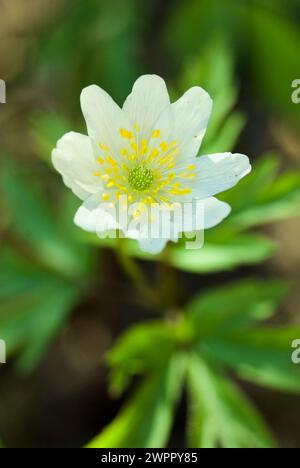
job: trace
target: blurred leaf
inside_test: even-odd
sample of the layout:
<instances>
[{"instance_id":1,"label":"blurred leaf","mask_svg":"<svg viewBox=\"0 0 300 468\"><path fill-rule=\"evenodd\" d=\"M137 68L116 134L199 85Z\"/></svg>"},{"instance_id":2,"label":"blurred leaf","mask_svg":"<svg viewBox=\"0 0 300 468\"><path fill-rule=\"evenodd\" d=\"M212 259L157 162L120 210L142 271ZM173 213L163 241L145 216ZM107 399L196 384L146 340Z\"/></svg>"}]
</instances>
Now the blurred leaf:
<instances>
[{"instance_id":1,"label":"blurred leaf","mask_svg":"<svg viewBox=\"0 0 300 468\"><path fill-rule=\"evenodd\" d=\"M212 141L207 140L201 149L201 154L210 154L222 152L229 151L233 150L242 130L244 128L246 121L245 117L241 114L236 112L230 115L226 120L223 125L220 129L215 137L210 140Z\"/></svg>"},{"instance_id":2,"label":"blurred leaf","mask_svg":"<svg viewBox=\"0 0 300 468\"><path fill-rule=\"evenodd\" d=\"M222 38L215 38L209 46L197 57L193 57L190 64L187 64L181 80L181 91L196 85L201 86L209 92L213 99L213 109L212 114L204 141L200 151L201 154L215 153L232 150L245 124L245 119L240 113L231 112L237 100L238 93L238 89L234 79L233 58L230 47L226 46L226 41Z\"/></svg>"},{"instance_id":3,"label":"blurred leaf","mask_svg":"<svg viewBox=\"0 0 300 468\"><path fill-rule=\"evenodd\" d=\"M292 363L291 358L292 350L291 346L293 341L300 337L300 328L291 326L289 327L272 327L235 333L230 333L219 338L209 340L204 344L202 349L210 358L214 358L218 363L222 363L232 368L242 378L263 386L279 390L295 392L300 392L300 367Z\"/></svg>"},{"instance_id":4,"label":"blurred leaf","mask_svg":"<svg viewBox=\"0 0 300 468\"><path fill-rule=\"evenodd\" d=\"M175 405L180 397L186 365L186 357L183 355L174 355L163 370L152 369L152 373L133 395L130 400L124 407L116 418L104 429L102 433L88 444L88 448L156 448L165 447L168 440L174 415Z\"/></svg>"},{"instance_id":5,"label":"blurred leaf","mask_svg":"<svg viewBox=\"0 0 300 468\"><path fill-rule=\"evenodd\" d=\"M57 142L61 137L72 129L72 125L66 118L56 114L52 113L43 113L39 112L32 117L32 123L33 129L32 131L34 140L36 147L36 151L37 155L50 165L51 169L53 166L51 160L51 155L52 151L55 147Z\"/></svg>"},{"instance_id":6,"label":"blurred leaf","mask_svg":"<svg viewBox=\"0 0 300 468\"><path fill-rule=\"evenodd\" d=\"M247 265L258 264L271 257L276 250L276 246L274 242L261 235L255 234L241 234L237 235L229 230L229 237L226 229L221 226L215 230L206 231L204 245L201 249L189 250L185 249L183 240L177 244L170 243L167 259L170 264L174 267L187 272L203 274L213 273L222 271L231 270L241 265ZM126 246L129 254L141 260L156 261L160 259L160 255L153 255L142 251L136 241L126 240ZM116 244L115 239L99 239L96 235L84 234L81 238L90 245L97 245L106 248L116 248Z\"/></svg>"},{"instance_id":7,"label":"blurred leaf","mask_svg":"<svg viewBox=\"0 0 300 468\"><path fill-rule=\"evenodd\" d=\"M258 280L254 279L240 281L218 288L214 288L195 297L187 306L187 317L195 334L202 339L208 336L217 336L226 332L238 329L240 332L247 327L252 326L257 321L265 320L271 317L275 312L280 302L289 290L285 282L274 280Z\"/></svg>"},{"instance_id":8,"label":"blurred leaf","mask_svg":"<svg viewBox=\"0 0 300 468\"><path fill-rule=\"evenodd\" d=\"M4 201L4 206L10 218L10 222L9 227L22 243L27 246L42 264L46 267L70 277L76 277L91 271L91 262L90 249L85 245L78 242L73 234L75 229L72 223L72 219L68 218L69 228L66 228L66 224L64 219L64 229L61 222L61 224L57 222L57 213L51 210L50 205L45 196L29 174L23 174L19 168L11 161L6 160L1 166L1 187L3 191ZM63 216L67 216L66 211Z\"/></svg>"},{"instance_id":9,"label":"blurred leaf","mask_svg":"<svg viewBox=\"0 0 300 468\"><path fill-rule=\"evenodd\" d=\"M200 448L216 448L220 446L226 448L257 448L274 447L274 442L261 418L252 404L233 383L218 374L201 359L195 355L190 358L188 377L190 400L190 416L188 429L189 446Z\"/></svg>"},{"instance_id":10,"label":"blurred leaf","mask_svg":"<svg viewBox=\"0 0 300 468\"><path fill-rule=\"evenodd\" d=\"M248 30L248 40L245 44L248 51L248 62L249 72L248 77L252 87L252 91L258 98L263 98L263 102L269 105L270 110L282 116L284 114L299 123L299 109L291 102L291 84L294 79L298 77L299 71L299 50L298 45L300 41L300 35L296 15L285 13L285 14L272 8L264 8L257 2L252 2L251 7L245 8L243 16L243 22L251 26ZM270 54L271 49L277 52ZM288 5L290 2L284 2Z\"/></svg>"},{"instance_id":11,"label":"blurred leaf","mask_svg":"<svg viewBox=\"0 0 300 468\"><path fill-rule=\"evenodd\" d=\"M170 249L169 260L171 265L181 270L194 273L210 273L233 269L240 265L254 265L262 262L270 257L274 253L275 249L274 243L261 235L253 234L238 235L231 239L222 243L214 243L205 242L203 248L196 250L187 250L179 247Z\"/></svg>"},{"instance_id":12,"label":"blurred leaf","mask_svg":"<svg viewBox=\"0 0 300 468\"><path fill-rule=\"evenodd\" d=\"M109 353L108 357L111 370L110 382L112 391L117 394L124 391L124 389L128 384L132 376L137 375L157 369L165 366L176 346L176 328L170 324L163 321L157 321L155 322L145 323L137 325L131 328L122 335Z\"/></svg>"},{"instance_id":13,"label":"blurred leaf","mask_svg":"<svg viewBox=\"0 0 300 468\"><path fill-rule=\"evenodd\" d=\"M225 2L221 0L191 0L188 2L177 2L177 7L170 10L165 34L167 46L175 61L179 63L182 58L187 56L187 54L198 52L200 47L202 53L210 42L212 38L228 38L232 39L232 48L237 47L238 31L245 26L240 24L241 7L243 7L243 2L236 2L236 0L228 0ZM173 47L176 43L176 48Z\"/></svg>"},{"instance_id":14,"label":"blurred leaf","mask_svg":"<svg viewBox=\"0 0 300 468\"><path fill-rule=\"evenodd\" d=\"M15 253L5 250L0 257L0 336L6 341L9 354L20 352L18 364L22 369L29 371L37 364L46 348L62 326L67 316L78 301L83 292L83 286L79 284L73 284L59 277L35 267L21 258L17 257Z\"/></svg>"},{"instance_id":15,"label":"blurred leaf","mask_svg":"<svg viewBox=\"0 0 300 468\"><path fill-rule=\"evenodd\" d=\"M63 109L79 114L79 96L82 89L91 84L99 84L119 101L125 98L134 80L139 74L139 54L141 41L140 36L140 27L143 20L143 11L147 6L134 0L117 0L109 3L104 0L89 0L88 7L86 0L68 1L63 16L40 38L38 52L38 70L43 83L47 77L47 88Z\"/></svg>"},{"instance_id":16,"label":"blurred leaf","mask_svg":"<svg viewBox=\"0 0 300 468\"><path fill-rule=\"evenodd\" d=\"M290 217L299 213L300 203L300 171L289 171L277 176L280 164L280 158L275 154L270 153L262 157L253 167L253 171L234 188L218 197L228 202L232 207L232 213L228 219L228 223L241 229L248 229L251 227Z\"/></svg>"}]
</instances>

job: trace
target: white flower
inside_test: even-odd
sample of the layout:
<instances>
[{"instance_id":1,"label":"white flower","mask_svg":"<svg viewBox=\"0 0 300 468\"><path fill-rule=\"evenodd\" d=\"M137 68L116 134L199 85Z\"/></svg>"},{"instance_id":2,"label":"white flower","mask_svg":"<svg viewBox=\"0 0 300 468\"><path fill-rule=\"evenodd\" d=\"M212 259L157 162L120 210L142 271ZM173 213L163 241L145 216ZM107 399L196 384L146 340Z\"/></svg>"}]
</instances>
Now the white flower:
<instances>
[{"instance_id":1,"label":"white flower","mask_svg":"<svg viewBox=\"0 0 300 468\"><path fill-rule=\"evenodd\" d=\"M68 133L59 140L52 156L54 166L62 174L65 184L84 202L75 215L75 223L83 229L101 234L102 231L119 228L128 237L138 239L142 249L154 253L162 251L169 238L142 239L138 229L123 225L103 208L104 202L114 207L118 206L120 198L126 195L130 204L139 203L142 207L158 203L166 203L169 207L196 200L201 200L204 208L204 227L209 228L219 224L230 212L229 205L214 198L216 194L232 187L251 170L248 157L244 155L227 153L208 155L196 158L207 127L212 108L212 99L201 87L192 87L179 100L171 104L164 80L156 75L145 75L138 79L121 109L104 90L94 85L85 88L81 95L81 106L87 124L88 136L72 132ZM169 239L177 241L179 232L175 232ZM132 214L132 218L138 218L142 209Z\"/></svg>"}]
</instances>

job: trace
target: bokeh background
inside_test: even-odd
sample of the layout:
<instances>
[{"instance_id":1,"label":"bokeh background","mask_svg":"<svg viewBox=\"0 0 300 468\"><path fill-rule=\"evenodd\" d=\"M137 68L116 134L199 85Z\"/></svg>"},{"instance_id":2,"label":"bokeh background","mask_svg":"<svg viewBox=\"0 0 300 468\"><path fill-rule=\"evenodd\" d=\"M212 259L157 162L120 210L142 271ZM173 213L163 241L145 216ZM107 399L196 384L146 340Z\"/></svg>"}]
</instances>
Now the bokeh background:
<instances>
[{"instance_id":1,"label":"bokeh background","mask_svg":"<svg viewBox=\"0 0 300 468\"><path fill-rule=\"evenodd\" d=\"M183 307L197 293L251 278L269 287L270 278L289 283L289 289L276 308L275 324L300 324L300 288L299 210L300 204L300 106L291 102L292 81L300 77L300 2L295 0L116 0L0 0L0 78L7 82L7 103L0 105L1 208L0 227L0 335L8 344L8 363L0 367L0 440L6 447L78 447L84 445L113 420L131 388L118 400L108 393L108 371L105 356L119 335L133 324L157 318L160 312L151 307L124 273L116 257L113 244L81 232L71 224L73 215L80 202L64 186L51 165L51 151L59 137L71 130L86 132L78 101L81 89L94 82L106 89L121 105L138 75L155 72L165 78L173 100L193 84L205 87L214 98L215 110L201 153L234 150L249 155L255 169L248 182L224 196L234 207L232 220L206 234L207 244L201 253L193 256L179 248L170 248L162 263L144 256L132 242L127 245L128 253L136 258L151 283L162 285L161 294L166 310ZM263 415L282 447L300 446L300 397L285 390L264 389L252 383L238 382ZM184 395L178 404L169 446L185 447L184 424L186 417L186 399ZM272 283L271 291L278 292L277 283ZM175 279L181 286L173 288Z\"/></svg>"}]
</instances>

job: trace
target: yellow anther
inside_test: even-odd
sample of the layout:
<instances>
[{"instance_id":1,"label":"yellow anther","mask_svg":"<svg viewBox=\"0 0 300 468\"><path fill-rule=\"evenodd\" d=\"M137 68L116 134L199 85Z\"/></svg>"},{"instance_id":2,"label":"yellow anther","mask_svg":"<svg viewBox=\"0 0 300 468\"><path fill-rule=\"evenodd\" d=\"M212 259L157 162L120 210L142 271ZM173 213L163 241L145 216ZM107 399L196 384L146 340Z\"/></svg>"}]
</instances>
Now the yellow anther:
<instances>
[{"instance_id":1,"label":"yellow anther","mask_svg":"<svg viewBox=\"0 0 300 468\"><path fill-rule=\"evenodd\" d=\"M169 191L170 194L175 195L184 195L189 194L193 191L192 190L188 188L185 188L181 190L179 189L173 189Z\"/></svg>"},{"instance_id":2,"label":"yellow anther","mask_svg":"<svg viewBox=\"0 0 300 468\"><path fill-rule=\"evenodd\" d=\"M195 164L192 164L186 167L188 168L186 169L191 170L195 170L196 168Z\"/></svg>"},{"instance_id":3,"label":"yellow anther","mask_svg":"<svg viewBox=\"0 0 300 468\"><path fill-rule=\"evenodd\" d=\"M135 128L136 132L139 132L140 130L139 126L136 122L134 125L134 130Z\"/></svg>"},{"instance_id":4,"label":"yellow anther","mask_svg":"<svg viewBox=\"0 0 300 468\"><path fill-rule=\"evenodd\" d=\"M105 162L103 158L99 157L98 156L97 161L98 163L103 164L105 163L103 162Z\"/></svg>"},{"instance_id":5,"label":"yellow anther","mask_svg":"<svg viewBox=\"0 0 300 468\"><path fill-rule=\"evenodd\" d=\"M169 146L166 142L162 142L160 145L161 148L163 152L166 152L168 150Z\"/></svg>"},{"instance_id":6,"label":"yellow anther","mask_svg":"<svg viewBox=\"0 0 300 468\"><path fill-rule=\"evenodd\" d=\"M139 152L139 155L145 155L149 152L149 148L147 146L143 146Z\"/></svg>"},{"instance_id":7,"label":"yellow anther","mask_svg":"<svg viewBox=\"0 0 300 468\"><path fill-rule=\"evenodd\" d=\"M109 149L108 145L101 143L100 142L99 147L104 151L108 151Z\"/></svg>"},{"instance_id":8,"label":"yellow anther","mask_svg":"<svg viewBox=\"0 0 300 468\"><path fill-rule=\"evenodd\" d=\"M110 164L114 166L118 165L117 164L116 160L111 157L112 156L107 156L106 159L106 161Z\"/></svg>"},{"instance_id":9,"label":"yellow anther","mask_svg":"<svg viewBox=\"0 0 300 468\"><path fill-rule=\"evenodd\" d=\"M93 174L94 176L99 177L101 176L101 173L97 171L96 170Z\"/></svg>"},{"instance_id":10,"label":"yellow anther","mask_svg":"<svg viewBox=\"0 0 300 468\"><path fill-rule=\"evenodd\" d=\"M133 133L123 128L121 128L120 131L121 137L125 139L132 139L133 137Z\"/></svg>"},{"instance_id":11,"label":"yellow anther","mask_svg":"<svg viewBox=\"0 0 300 468\"><path fill-rule=\"evenodd\" d=\"M112 188L115 184L116 183L112 180L108 182L107 185L108 188Z\"/></svg>"},{"instance_id":12,"label":"yellow anther","mask_svg":"<svg viewBox=\"0 0 300 468\"><path fill-rule=\"evenodd\" d=\"M131 142L131 146L134 151L138 150L137 149L137 145L134 141L132 144Z\"/></svg>"},{"instance_id":13,"label":"yellow anther","mask_svg":"<svg viewBox=\"0 0 300 468\"><path fill-rule=\"evenodd\" d=\"M122 148L121 151L121 155L123 156L127 156L128 154L128 152L126 148Z\"/></svg>"},{"instance_id":14,"label":"yellow anther","mask_svg":"<svg viewBox=\"0 0 300 468\"><path fill-rule=\"evenodd\" d=\"M103 201L109 201L110 197L111 196L107 193L103 193L102 196Z\"/></svg>"},{"instance_id":15,"label":"yellow anther","mask_svg":"<svg viewBox=\"0 0 300 468\"><path fill-rule=\"evenodd\" d=\"M159 154L159 150L158 152L157 148L153 148L151 151L150 156L149 154L149 158L156 158Z\"/></svg>"},{"instance_id":16,"label":"yellow anther","mask_svg":"<svg viewBox=\"0 0 300 468\"><path fill-rule=\"evenodd\" d=\"M108 181L109 179L109 175L108 174L104 174L100 177L105 181Z\"/></svg>"},{"instance_id":17,"label":"yellow anther","mask_svg":"<svg viewBox=\"0 0 300 468\"><path fill-rule=\"evenodd\" d=\"M181 192L182 195L189 194L193 191L189 188L184 188L186 189L182 189Z\"/></svg>"},{"instance_id":18,"label":"yellow anther","mask_svg":"<svg viewBox=\"0 0 300 468\"><path fill-rule=\"evenodd\" d=\"M157 129L153 131L152 134L152 138L158 138L160 135L160 131L161 130Z\"/></svg>"}]
</instances>

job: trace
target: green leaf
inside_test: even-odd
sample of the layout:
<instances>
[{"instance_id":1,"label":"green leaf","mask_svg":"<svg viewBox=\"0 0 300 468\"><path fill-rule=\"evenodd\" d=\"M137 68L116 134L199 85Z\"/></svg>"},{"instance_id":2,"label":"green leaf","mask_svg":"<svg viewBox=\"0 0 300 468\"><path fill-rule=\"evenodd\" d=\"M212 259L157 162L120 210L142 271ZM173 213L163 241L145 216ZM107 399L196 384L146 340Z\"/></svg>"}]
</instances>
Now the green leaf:
<instances>
[{"instance_id":1,"label":"green leaf","mask_svg":"<svg viewBox=\"0 0 300 468\"><path fill-rule=\"evenodd\" d=\"M190 400L190 407L188 427L188 438L189 446L195 448L216 448L220 446L227 448L257 448L274 447L274 442L262 419L252 404L237 386L219 374L204 361L196 355L191 355L188 372L188 385Z\"/></svg>"},{"instance_id":2,"label":"green leaf","mask_svg":"<svg viewBox=\"0 0 300 468\"><path fill-rule=\"evenodd\" d=\"M232 114L227 118L222 127L218 132L215 138L212 138L211 141L206 143L201 149L201 154L208 154L219 153L228 151L232 151L235 146L237 140L239 136L245 125L246 121L245 117L241 113L237 113L237 112Z\"/></svg>"},{"instance_id":3,"label":"green leaf","mask_svg":"<svg viewBox=\"0 0 300 468\"><path fill-rule=\"evenodd\" d=\"M181 91L183 92L190 87L201 84L213 97L214 104L212 114L201 150L201 154L215 153L232 150L245 123L244 117L239 112L231 112L237 100L238 92L234 77L234 66L231 48L226 45L226 40L214 37L210 44L198 56L194 56L186 66L181 81Z\"/></svg>"},{"instance_id":4,"label":"green leaf","mask_svg":"<svg viewBox=\"0 0 300 468\"><path fill-rule=\"evenodd\" d=\"M110 382L111 389L115 395L122 392L129 383L132 376L141 374L163 367L168 360L176 347L177 341L177 330L175 325L161 321L139 324L131 328L122 335L109 353L108 360L111 369Z\"/></svg>"},{"instance_id":5,"label":"green leaf","mask_svg":"<svg viewBox=\"0 0 300 468\"><path fill-rule=\"evenodd\" d=\"M250 9L245 7L243 18L243 22L249 26L250 24L251 35L248 39L247 46L251 43L251 48L256 54L250 53L248 62L249 68L249 80L252 84L252 89L258 99L262 98L265 106L269 108L273 116L278 115L282 118L287 117L291 120L293 118L299 125L299 111L298 106L292 104L291 99L291 84L294 79L298 77L299 71L299 51L298 46L300 39L297 16L291 12L285 11L279 11L289 7L291 2L281 2L281 7L277 13L273 8L263 8L259 3L253 2ZM270 54L271 47L276 53Z\"/></svg>"},{"instance_id":6,"label":"green leaf","mask_svg":"<svg viewBox=\"0 0 300 468\"><path fill-rule=\"evenodd\" d=\"M0 336L7 342L7 350L10 355L19 352L18 366L24 370L29 371L38 363L49 344L61 328L66 318L80 298L83 292L83 286L66 280L51 273L41 270L17 256L12 252L5 250L0 257L0 298L1 302L0 313Z\"/></svg>"},{"instance_id":7,"label":"green leaf","mask_svg":"<svg viewBox=\"0 0 300 468\"><path fill-rule=\"evenodd\" d=\"M227 222L231 225L235 226L239 229L247 229L251 227L290 217L299 213L300 203L300 171L289 171L278 176L278 172L280 167L280 158L276 154L270 153L260 158L258 162L254 165L252 172L235 187L221 196L222 199L230 204L232 208L232 213Z\"/></svg>"},{"instance_id":8,"label":"green leaf","mask_svg":"<svg viewBox=\"0 0 300 468\"><path fill-rule=\"evenodd\" d=\"M36 148L37 155L50 165L53 170L53 166L51 160L51 154L56 145L57 141L66 133L72 129L72 125L66 117L52 113L40 113L40 112L32 116L32 132Z\"/></svg>"},{"instance_id":9,"label":"green leaf","mask_svg":"<svg viewBox=\"0 0 300 468\"><path fill-rule=\"evenodd\" d=\"M78 277L90 271L92 266L89 248L75 239L71 215L69 216L67 225L64 218L60 224L58 213L50 206L41 189L26 172L24 175L15 163L5 160L1 166L1 186L3 190L4 206L9 216L9 228L21 243L20 248L28 247L31 255L35 257L38 262L55 271L70 277ZM68 216L65 210L63 217Z\"/></svg>"},{"instance_id":10,"label":"green leaf","mask_svg":"<svg viewBox=\"0 0 300 468\"><path fill-rule=\"evenodd\" d=\"M169 436L173 420L175 406L180 396L186 367L186 357L183 355L174 355L163 370L154 371L138 389L114 420L102 431L103 432L88 444L88 448L160 448L166 446Z\"/></svg>"},{"instance_id":11,"label":"green leaf","mask_svg":"<svg viewBox=\"0 0 300 468\"><path fill-rule=\"evenodd\" d=\"M208 341L200 347L208 356L233 369L242 378L263 386L278 390L293 392L300 392L300 369L298 365L293 364L291 359L292 351L292 342L296 339L300 338L300 328L291 326L289 327L273 327L247 331L243 331L214 339Z\"/></svg>"},{"instance_id":12,"label":"green leaf","mask_svg":"<svg viewBox=\"0 0 300 468\"><path fill-rule=\"evenodd\" d=\"M281 281L275 280L259 280L254 279L240 281L218 288L214 288L195 297L187 306L187 318L198 337L204 337L226 333L229 330L238 329L240 330L253 325L257 321L265 320L271 317L275 312L280 302L286 294L288 290L287 284Z\"/></svg>"},{"instance_id":13,"label":"green leaf","mask_svg":"<svg viewBox=\"0 0 300 468\"><path fill-rule=\"evenodd\" d=\"M189 250L178 247L170 248L169 260L170 264L181 270L194 273L212 273L227 270L231 270L241 265L254 265L264 261L269 258L274 253L275 249L274 243L261 235L253 234L242 234L221 243L210 243L204 241L204 245L201 249L195 250Z\"/></svg>"}]
</instances>

